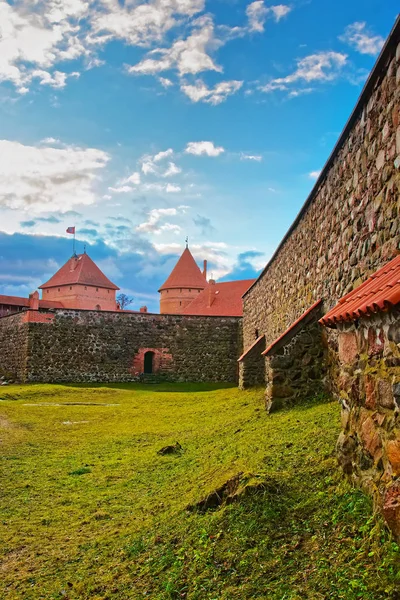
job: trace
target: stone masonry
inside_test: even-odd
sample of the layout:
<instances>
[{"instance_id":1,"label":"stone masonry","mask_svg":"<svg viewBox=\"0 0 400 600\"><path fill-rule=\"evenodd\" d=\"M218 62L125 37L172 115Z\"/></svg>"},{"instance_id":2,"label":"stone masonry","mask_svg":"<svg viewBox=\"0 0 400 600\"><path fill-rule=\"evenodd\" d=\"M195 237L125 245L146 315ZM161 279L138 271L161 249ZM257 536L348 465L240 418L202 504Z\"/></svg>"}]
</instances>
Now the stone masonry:
<instances>
[{"instance_id":1,"label":"stone masonry","mask_svg":"<svg viewBox=\"0 0 400 600\"><path fill-rule=\"evenodd\" d=\"M396 536L400 538L400 333L400 309L385 313L379 313L371 317L362 318L355 324L338 324L339 367L336 384L342 405L342 430L337 445L339 461L345 472L358 484L371 493L382 508L386 521Z\"/></svg>"},{"instance_id":2,"label":"stone masonry","mask_svg":"<svg viewBox=\"0 0 400 600\"><path fill-rule=\"evenodd\" d=\"M260 386L265 383L264 371L265 365L265 360L262 353L265 349L265 336L263 335L258 337L246 352L242 354L238 360L239 364L239 386L241 389L245 389L249 387Z\"/></svg>"},{"instance_id":3,"label":"stone masonry","mask_svg":"<svg viewBox=\"0 0 400 600\"><path fill-rule=\"evenodd\" d=\"M108 382L139 381L144 369L144 354L149 350L154 352L155 374L165 380L182 381L237 382L237 360L242 346L241 331L241 319L234 317L205 317L174 315L160 315L145 313L132 313L60 309L51 313L28 311L0 319L0 370L7 370L14 377L21 381L60 382ZM20 329L23 334L17 334Z\"/></svg>"},{"instance_id":4,"label":"stone masonry","mask_svg":"<svg viewBox=\"0 0 400 600\"><path fill-rule=\"evenodd\" d=\"M266 360L266 379L267 383L266 394L266 406L268 413L285 406L289 406L307 398L323 393L325 389L326 366L325 357L326 352L324 343L326 336L318 322L315 319L313 323L308 323L297 332L281 346L277 344L268 354Z\"/></svg>"},{"instance_id":5,"label":"stone masonry","mask_svg":"<svg viewBox=\"0 0 400 600\"><path fill-rule=\"evenodd\" d=\"M0 318L0 375L8 379L24 380L26 371L26 365L28 353L28 324L21 318L21 314L15 314L9 316Z\"/></svg>"}]
</instances>

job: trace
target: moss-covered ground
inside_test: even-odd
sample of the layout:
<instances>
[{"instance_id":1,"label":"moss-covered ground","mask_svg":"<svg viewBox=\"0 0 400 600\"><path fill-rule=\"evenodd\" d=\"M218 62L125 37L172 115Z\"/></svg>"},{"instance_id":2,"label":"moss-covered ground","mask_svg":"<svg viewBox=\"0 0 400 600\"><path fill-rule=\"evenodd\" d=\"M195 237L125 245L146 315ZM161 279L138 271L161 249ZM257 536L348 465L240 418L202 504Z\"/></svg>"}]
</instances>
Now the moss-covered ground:
<instances>
[{"instance_id":1,"label":"moss-covered ground","mask_svg":"<svg viewBox=\"0 0 400 600\"><path fill-rule=\"evenodd\" d=\"M335 465L334 448L339 429L339 410L336 403L316 401L269 416L263 410L262 391L200 385L30 386L0 387L0 524L0 599L39 599L90 600L151 598L156 600L184 598L194 600L273 599L398 599L400 587L399 548L386 531L379 516L373 514L370 500L343 480ZM253 485L237 501L203 513L186 510L238 473ZM178 441L184 450L177 454L161 456L156 451Z\"/></svg>"}]
</instances>

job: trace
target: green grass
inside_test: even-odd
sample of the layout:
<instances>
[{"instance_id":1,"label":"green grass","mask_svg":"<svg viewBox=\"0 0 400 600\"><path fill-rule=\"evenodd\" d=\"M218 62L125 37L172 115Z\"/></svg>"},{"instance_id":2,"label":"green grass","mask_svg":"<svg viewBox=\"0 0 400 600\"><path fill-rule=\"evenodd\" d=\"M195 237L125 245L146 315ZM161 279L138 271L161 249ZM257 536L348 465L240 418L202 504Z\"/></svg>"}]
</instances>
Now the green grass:
<instances>
[{"instance_id":1,"label":"green grass","mask_svg":"<svg viewBox=\"0 0 400 600\"><path fill-rule=\"evenodd\" d=\"M39 385L0 387L0 521L0 598L29 600L34 599L92 600L149 598L157 600L186 598L191 600L276 599L400 599L399 548L386 531L379 516L373 514L370 500L345 482L336 467L334 448L339 429L339 409L335 403L313 402L269 416L263 411L262 390L240 391L235 388L206 385L170 385L129 385L89 386ZM238 501L204 513L186 510L239 473L243 473ZM156 451L177 441L184 447L181 453L161 456Z\"/></svg>"}]
</instances>

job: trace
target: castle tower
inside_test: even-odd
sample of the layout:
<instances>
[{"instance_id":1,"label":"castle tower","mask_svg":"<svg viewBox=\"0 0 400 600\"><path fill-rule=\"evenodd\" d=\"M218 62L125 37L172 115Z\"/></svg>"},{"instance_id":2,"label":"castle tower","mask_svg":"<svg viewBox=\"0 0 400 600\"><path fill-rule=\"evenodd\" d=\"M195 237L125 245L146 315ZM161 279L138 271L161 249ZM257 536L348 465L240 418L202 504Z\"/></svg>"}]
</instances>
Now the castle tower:
<instances>
[{"instance_id":1,"label":"castle tower","mask_svg":"<svg viewBox=\"0 0 400 600\"><path fill-rule=\"evenodd\" d=\"M160 314L181 314L184 310L198 295L202 291L207 287L206 272L207 264L204 260L204 268L202 272L196 263L187 245L185 249L171 273L163 285L159 288L160 298Z\"/></svg>"},{"instance_id":2,"label":"castle tower","mask_svg":"<svg viewBox=\"0 0 400 600\"><path fill-rule=\"evenodd\" d=\"M106 310L113 311L117 309L116 298L116 291L120 289L109 280L89 256L86 253L72 256L47 282L40 286L43 300L60 301L65 308L70 308L94 310Z\"/></svg>"}]
</instances>

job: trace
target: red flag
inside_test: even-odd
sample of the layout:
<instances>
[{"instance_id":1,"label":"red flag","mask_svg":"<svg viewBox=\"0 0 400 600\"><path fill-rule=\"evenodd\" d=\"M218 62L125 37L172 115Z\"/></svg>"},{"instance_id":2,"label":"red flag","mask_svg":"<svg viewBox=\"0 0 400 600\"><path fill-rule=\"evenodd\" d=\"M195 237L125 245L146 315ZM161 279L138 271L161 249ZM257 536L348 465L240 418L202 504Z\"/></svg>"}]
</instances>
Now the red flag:
<instances>
[{"instance_id":1,"label":"red flag","mask_svg":"<svg viewBox=\"0 0 400 600\"><path fill-rule=\"evenodd\" d=\"M71 234L75 234L75 226L71 227L69 227L66 229L66 233Z\"/></svg>"}]
</instances>

